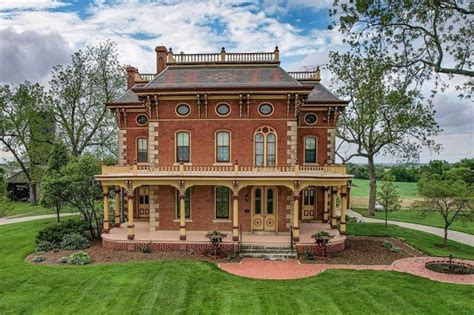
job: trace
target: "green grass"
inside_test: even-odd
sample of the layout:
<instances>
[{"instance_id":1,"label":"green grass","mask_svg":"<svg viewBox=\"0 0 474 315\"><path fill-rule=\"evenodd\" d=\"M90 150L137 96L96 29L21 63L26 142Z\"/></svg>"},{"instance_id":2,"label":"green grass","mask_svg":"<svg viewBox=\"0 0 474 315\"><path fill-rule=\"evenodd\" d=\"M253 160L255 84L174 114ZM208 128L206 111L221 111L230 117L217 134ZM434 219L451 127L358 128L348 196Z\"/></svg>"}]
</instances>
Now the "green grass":
<instances>
[{"instance_id":1,"label":"green grass","mask_svg":"<svg viewBox=\"0 0 474 315\"><path fill-rule=\"evenodd\" d=\"M401 199L414 199L417 197L418 191L417 187L417 183L411 182L395 182ZM355 179L352 182L354 186L351 190L351 195L358 197L364 197L369 198L369 180ZM377 184L379 187L382 182L378 180Z\"/></svg>"},{"instance_id":2,"label":"green grass","mask_svg":"<svg viewBox=\"0 0 474 315\"><path fill-rule=\"evenodd\" d=\"M428 233L409 229L393 225L389 225L386 229L382 223L349 223L347 227L347 234L359 236L369 236L392 237L403 238L405 242L417 249L430 256L446 256L453 254L455 257L474 260L474 247L448 240L447 247L441 247L442 242L442 238Z\"/></svg>"},{"instance_id":3,"label":"green grass","mask_svg":"<svg viewBox=\"0 0 474 315\"><path fill-rule=\"evenodd\" d=\"M444 224L443 218L439 213L435 212L429 215L422 216L419 211L413 210L399 210L397 211L393 211L388 213L388 219L390 220L413 223L431 226L436 227L443 228ZM451 225L450 230L458 231L470 234L474 234L474 222L470 221L456 221ZM385 219L385 211L375 212L375 216L369 218ZM366 217L368 217L367 213L367 209L354 208L353 210L357 212Z\"/></svg>"},{"instance_id":4,"label":"green grass","mask_svg":"<svg viewBox=\"0 0 474 315\"><path fill-rule=\"evenodd\" d=\"M180 261L136 262L109 265L93 265L81 267L54 267L31 265L23 260L34 248L34 236L46 220L0 226L0 305L0 314L129 314L173 313L212 314L295 314L299 313L344 314L474 314L474 292L472 286L440 283L402 273L375 271L328 270L315 277L288 281L269 281L245 279L222 272L214 265L202 262Z\"/></svg>"},{"instance_id":5,"label":"green grass","mask_svg":"<svg viewBox=\"0 0 474 315\"><path fill-rule=\"evenodd\" d=\"M51 208L46 208L40 205L33 205L28 202L13 202L13 206L11 208L7 208L5 212L0 214L0 217L16 216L20 217L29 216L49 214L56 214L55 209ZM64 208L60 211L63 213L68 212L72 212L72 209Z\"/></svg>"}]
</instances>

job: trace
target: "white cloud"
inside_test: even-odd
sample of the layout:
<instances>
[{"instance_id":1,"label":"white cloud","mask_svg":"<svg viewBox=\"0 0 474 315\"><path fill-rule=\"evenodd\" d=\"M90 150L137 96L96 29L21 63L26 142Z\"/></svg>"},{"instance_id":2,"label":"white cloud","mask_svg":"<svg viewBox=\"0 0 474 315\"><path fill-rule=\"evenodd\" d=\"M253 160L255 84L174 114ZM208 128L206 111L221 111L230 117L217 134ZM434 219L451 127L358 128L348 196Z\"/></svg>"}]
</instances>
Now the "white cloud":
<instances>
[{"instance_id":1,"label":"white cloud","mask_svg":"<svg viewBox=\"0 0 474 315\"><path fill-rule=\"evenodd\" d=\"M40 10L57 8L61 7L68 6L68 4L61 1L35 0L37 1L31 0L15 0L11 1L0 1L0 11L23 10Z\"/></svg>"}]
</instances>

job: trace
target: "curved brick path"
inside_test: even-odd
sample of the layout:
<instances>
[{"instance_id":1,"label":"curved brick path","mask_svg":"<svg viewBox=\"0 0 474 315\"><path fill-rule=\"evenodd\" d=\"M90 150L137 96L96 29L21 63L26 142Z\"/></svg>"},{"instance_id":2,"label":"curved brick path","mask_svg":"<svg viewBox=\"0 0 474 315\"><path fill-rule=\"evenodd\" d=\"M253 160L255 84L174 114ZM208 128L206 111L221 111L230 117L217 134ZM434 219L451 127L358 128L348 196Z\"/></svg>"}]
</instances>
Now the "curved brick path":
<instances>
[{"instance_id":1,"label":"curved brick path","mask_svg":"<svg viewBox=\"0 0 474 315\"><path fill-rule=\"evenodd\" d=\"M271 261L253 258L245 258L239 263L220 263L219 266L222 270L239 276L258 279L295 279L308 277L317 275L327 269L375 270L403 272L437 281L443 282L474 285L474 275L451 275L433 272L424 267L426 262L436 260L444 260L444 258L428 257L411 257L395 261L392 265L347 265L325 264L302 264L297 260L275 261ZM472 264L472 261L464 261Z\"/></svg>"}]
</instances>

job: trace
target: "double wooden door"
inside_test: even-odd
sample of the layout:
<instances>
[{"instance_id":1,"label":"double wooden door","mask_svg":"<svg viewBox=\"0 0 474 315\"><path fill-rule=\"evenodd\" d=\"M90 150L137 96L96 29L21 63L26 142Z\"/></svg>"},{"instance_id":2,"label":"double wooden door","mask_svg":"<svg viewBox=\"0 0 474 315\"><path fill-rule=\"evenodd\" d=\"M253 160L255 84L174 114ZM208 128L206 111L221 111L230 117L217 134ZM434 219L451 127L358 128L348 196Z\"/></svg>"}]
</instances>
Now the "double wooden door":
<instances>
[{"instance_id":1,"label":"double wooden door","mask_svg":"<svg viewBox=\"0 0 474 315\"><path fill-rule=\"evenodd\" d=\"M308 188L304 189L302 193L302 220L315 220L316 218L316 190L313 186Z\"/></svg>"},{"instance_id":2,"label":"double wooden door","mask_svg":"<svg viewBox=\"0 0 474 315\"><path fill-rule=\"evenodd\" d=\"M277 227L277 189L273 187L258 186L252 189L252 231L276 231Z\"/></svg>"}]
</instances>

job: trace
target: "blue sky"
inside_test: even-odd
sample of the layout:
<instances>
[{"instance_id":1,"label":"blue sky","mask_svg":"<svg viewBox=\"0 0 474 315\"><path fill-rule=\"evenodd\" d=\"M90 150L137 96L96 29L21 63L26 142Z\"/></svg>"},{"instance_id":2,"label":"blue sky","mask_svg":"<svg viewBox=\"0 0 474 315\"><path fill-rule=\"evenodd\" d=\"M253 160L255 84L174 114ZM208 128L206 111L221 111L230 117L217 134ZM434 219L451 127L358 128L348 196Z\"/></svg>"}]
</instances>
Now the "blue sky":
<instances>
[{"instance_id":1,"label":"blue sky","mask_svg":"<svg viewBox=\"0 0 474 315\"><path fill-rule=\"evenodd\" d=\"M152 1L42 1L0 0L0 83L16 83L26 80L47 84L52 65L67 63L72 52L85 46L109 39L117 43L121 62L135 66L142 72L153 72L155 68L154 47L158 45L172 47L175 52L195 53L200 52L218 52L223 45L227 51L273 51L275 44L279 46L282 65L287 70L302 70L328 64L328 52L332 50L342 51L347 49L343 43L343 37L337 29L327 30L331 21L328 12L333 0L168 0ZM437 118L444 131L437 140L446 148L439 156L425 150L421 157L422 162L437 158L455 161L461 158L474 156L473 122L474 116L472 104L458 99L454 87L457 82L452 82L451 86L437 96L434 101L437 111ZM329 86L331 77L327 71L322 71L322 82ZM379 161L393 162L390 157L379 157Z\"/></svg>"}]
</instances>

